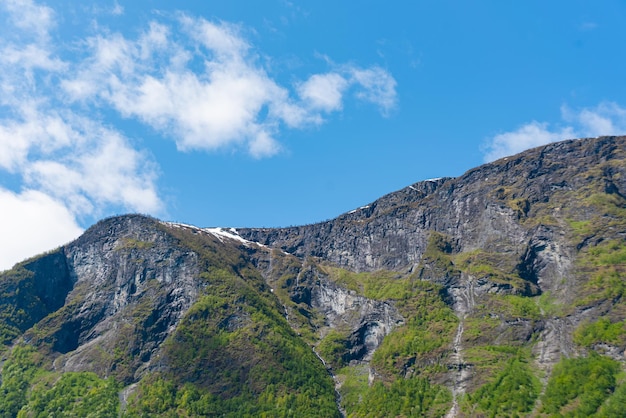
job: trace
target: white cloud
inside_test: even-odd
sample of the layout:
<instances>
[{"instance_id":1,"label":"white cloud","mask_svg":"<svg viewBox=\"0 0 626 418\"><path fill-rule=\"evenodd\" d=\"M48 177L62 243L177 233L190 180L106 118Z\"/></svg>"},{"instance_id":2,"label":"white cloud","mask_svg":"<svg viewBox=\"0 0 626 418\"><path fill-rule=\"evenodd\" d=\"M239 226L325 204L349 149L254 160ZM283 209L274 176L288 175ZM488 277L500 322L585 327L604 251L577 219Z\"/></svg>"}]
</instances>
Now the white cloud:
<instances>
[{"instance_id":1,"label":"white cloud","mask_svg":"<svg viewBox=\"0 0 626 418\"><path fill-rule=\"evenodd\" d=\"M250 147L250 152L255 158L260 158L273 155L280 150L280 145L272 138L270 134L264 131L260 131L251 142Z\"/></svg>"},{"instance_id":2,"label":"white cloud","mask_svg":"<svg viewBox=\"0 0 626 418\"><path fill-rule=\"evenodd\" d=\"M327 112L340 110L342 106L343 94L349 84L345 78L337 73L329 73L325 74L316 74L312 76L305 82L298 86L298 91L301 98L308 102L309 106L314 109L318 109Z\"/></svg>"},{"instance_id":3,"label":"white cloud","mask_svg":"<svg viewBox=\"0 0 626 418\"><path fill-rule=\"evenodd\" d=\"M64 89L73 100L85 101L93 100L101 105L111 105L125 117L138 119L175 140L180 150L213 150L228 147L244 147L254 157L269 156L281 149L275 138L283 127L301 128L323 122L321 114L341 110L346 90L351 86L355 86L357 98L373 103L385 114L396 104L395 80L389 73L378 67L361 69L353 66L340 67L338 71L322 74L313 74L307 81L295 84L299 100L291 98L289 90L273 80L259 63L254 48L241 36L241 27L224 22L215 23L181 14L177 22L170 26L153 21L145 32L135 40L128 39L119 34L101 34L89 40L90 57L68 78L61 83ZM261 153L259 144L265 144Z\"/></svg>"},{"instance_id":4,"label":"white cloud","mask_svg":"<svg viewBox=\"0 0 626 418\"><path fill-rule=\"evenodd\" d=\"M90 39L92 56L72 78L63 82L64 89L75 100L94 98L106 101L126 117L136 117L154 128L174 137L180 150L213 150L230 145L245 144L251 154L257 156L267 156L278 150L277 145L263 147L264 151L260 152L259 143L270 144L269 140L259 140L257 133L263 131L266 139L275 128L276 120L262 120L259 116L264 107L280 106L287 95L285 91L269 78L261 68L256 67L246 53L249 47L237 34L234 26L226 24L214 24L204 20L182 16L181 20L184 30L191 34L196 43L193 51L167 38L170 29L153 21L149 30L136 41L129 41L118 34ZM190 68L192 57L201 68L195 72ZM273 110L272 115L280 114Z\"/></svg>"},{"instance_id":5,"label":"white cloud","mask_svg":"<svg viewBox=\"0 0 626 418\"><path fill-rule=\"evenodd\" d=\"M541 123L534 121L520 127L514 131L496 135L490 142L487 148L488 150L485 156L485 161L493 161L502 157L518 153L524 150L557 141L575 137L573 129L567 127L555 132L549 131L547 123Z\"/></svg>"},{"instance_id":6,"label":"white cloud","mask_svg":"<svg viewBox=\"0 0 626 418\"><path fill-rule=\"evenodd\" d=\"M118 205L134 211L145 213L159 213L163 208L155 186L156 170L153 163L140 152L131 147L126 139L117 132L98 125L88 120L76 120L75 127L73 140L68 146L51 154L44 154L24 165L23 169L26 181L29 185L37 188L67 203L72 212L80 215L89 214L99 214L101 208L111 205Z\"/></svg>"},{"instance_id":7,"label":"white cloud","mask_svg":"<svg viewBox=\"0 0 626 418\"><path fill-rule=\"evenodd\" d=\"M396 89L396 81L387 71L379 67L374 67L366 69L350 68L355 83L361 87L357 92L357 96L361 99L375 104L380 107L385 115L396 105L397 98Z\"/></svg>"},{"instance_id":8,"label":"white cloud","mask_svg":"<svg viewBox=\"0 0 626 418\"><path fill-rule=\"evenodd\" d=\"M0 83L0 138L0 170L11 173L13 178L21 180L20 192L10 191L0 184L0 226L3 236L0 246L0 268L6 268L23 258L65 243L80 233L79 219L98 217L110 211L128 210L158 214L164 209L156 188L157 168L146 153L136 150L121 132L105 126L99 118L94 118L84 109L70 106L58 92L60 80L71 67L71 63L60 60L56 46L51 44L49 31L56 26L53 10L30 1L11 0L0 4L7 12L7 23L14 29L0 35ZM121 71L132 71L133 62L123 61L125 54L117 54L119 38L102 47L100 61Z\"/></svg>"},{"instance_id":9,"label":"white cloud","mask_svg":"<svg viewBox=\"0 0 626 418\"><path fill-rule=\"evenodd\" d=\"M39 191L33 190L26 190L18 194L0 187L0 229L2 233L2 240L0 240L0 270L8 269L18 261L62 245L79 236L83 229L76 222L74 214L67 210L64 204Z\"/></svg>"},{"instance_id":10,"label":"white cloud","mask_svg":"<svg viewBox=\"0 0 626 418\"><path fill-rule=\"evenodd\" d=\"M617 104L612 102L604 102L592 109L584 109L577 113L566 107L562 108L563 117L568 121L580 125L580 130L584 136L618 135L626 133L626 109L622 108Z\"/></svg>"},{"instance_id":11,"label":"white cloud","mask_svg":"<svg viewBox=\"0 0 626 418\"><path fill-rule=\"evenodd\" d=\"M523 151L530 148L561 140L583 137L593 137L607 135L617 135L626 133L626 110L615 103L607 102L600 104L594 108L587 108L577 111L572 110L565 106L560 110L565 124L553 128L547 123L531 122L522 126L515 131L499 134L490 139L483 148L485 152L484 160L488 162Z\"/></svg>"},{"instance_id":12,"label":"white cloud","mask_svg":"<svg viewBox=\"0 0 626 418\"><path fill-rule=\"evenodd\" d=\"M2 60L5 64L20 67L28 70L39 69L55 72L65 69L68 66L63 61L57 58L53 58L49 56L49 51L36 44L30 44L25 47L19 48L15 45L10 45L4 48L1 52Z\"/></svg>"},{"instance_id":13,"label":"white cloud","mask_svg":"<svg viewBox=\"0 0 626 418\"><path fill-rule=\"evenodd\" d=\"M54 11L48 7L38 5L29 0L7 0L3 2L0 0L0 12L7 11L4 15L0 14L5 18L1 23L4 27L0 37L0 103L13 107L20 106L23 101L29 99L25 94L25 89L33 89L36 84L34 73L38 70L43 74L55 73L67 69L66 64L51 53L49 31L56 26Z\"/></svg>"},{"instance_id":14,"label":"white cloud","mask_svg":"<svg viewBox=\"0 0 626 418\"><path fill-rule=\"evenodd\" d=\"M22 175L26 183L66 203L73 213L81 215L98 213L97 208L109 205L118 205L134 211L157 214L163 208L155 186L157 170L149 158L133 148L123 136L116 131L102 126L96 122L72 114L62 115L49 110L45 112L34 111L24 114L25 120L0 123L0 168Z\"/></svg>"},{"instance_id":15,"label":"white cloud","mask_svg":"<svg viewBox=\"0 0 626 418\"><path fill-rule=\"evenodd\" d=\"M218 56L215 63L219 64L233 60L242 60L246 58L246 53L251 46L239 35L239 27L235 25L224 22L218 24L210 22L204 19L197 19L182 14L180 20L184 28L190 36L210 51Z\"/></svg>"},{"instance_id":16,"label":"white cloud","mask_svg":"<svg viewBox=\"0 0 626 418\"><path fill-rule=\"evenodd\" d=\"M385 116L397 104L396 82L389 72L379 67L361 68L351 65L338 66L337 71L324 74L314 74L305 82L298 85L298 93L310 110L329 112L341 110L346 91L353 88L358 99L375 104Z\"/></svg>"},{"instance_id":17,"label":"white cloud","mask_svg":"<svg viewBox=\"0 0 626 418\"><path fill-rule=\"evenodd\" d=\"M49 30L55 25L54 16L54 11L50 8L46 6L38 5L31 0L4 0L2 3L10 15L10 21L16 27L22 30L24 34L32 35L40 41L47 41L49 37Z\"/></svg>"},{"instance_id":18,"label":"white cloud","mask_svg":"<svg viewBox=\"0 0 626 418\"><path fill-rule=\"evenodd\" d=\"M48 154L53 153L59 149L70 145L75 135L73 129L69 126L57 115L52 113L46 114L41 113L34 108L38 105L32 102L24 102L19 110L22 119L0 120L0 167L12 173L21 172L28 163L30 156L35 152L42 154Z\"/></svg>"}]
</instances>

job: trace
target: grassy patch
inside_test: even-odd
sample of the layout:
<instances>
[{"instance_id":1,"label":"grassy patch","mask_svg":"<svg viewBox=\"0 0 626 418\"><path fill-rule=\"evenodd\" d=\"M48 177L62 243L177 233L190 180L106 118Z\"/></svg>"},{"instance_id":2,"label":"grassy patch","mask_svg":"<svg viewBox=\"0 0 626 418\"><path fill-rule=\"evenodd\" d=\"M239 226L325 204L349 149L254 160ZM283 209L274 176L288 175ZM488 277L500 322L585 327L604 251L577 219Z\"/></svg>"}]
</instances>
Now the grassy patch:
<instances>
[{"instance_id":1,"label":"grassy patch","mask_svg":"<svg viewBox=\"0 0 626 418\"><path fill-rule=\"evenodd\" d=\"M515 318L520 318L536 320L540 319L542 316L540 309L536 302L535 298L524 297L515 295L507 295L503 297L505 309L505 313L509 316Z\"/></svg>"},{"instance_id":2,"label":"grassy patch","mask_svg":"<svg viewBox=\"0 0 626 418\"><path fill-rule=\"evenodd\" d=\"M514 288L514 293L531 294L535 294L537 290L535 285L521 278L518 273L518 266L519 260L509 254L493 253L478 249L476 250L457 254L452 258L455 268L478 278L485 278L494 283L503 284L508 284Z\"/></svg>"},{"instance_id":3,"label":"grassy patch","mask_svg":"<svg viewBox=\"0 0 626 418\"><path fill-rule=\"evenodd\" d=\"M336 412L332 382L323 366L310 348L291 330L271 293L258 292L255 280L247 280L223 269L215 269L204 274L204 279L211 285L206 288L206 293L188 311L175 332L165 343L165 354L170 372L163 375L164 382L174 386L174 403L166 407L169 412L181 407L177 397L185 388L185 384L191 385L200 395L213 399L219 415L232 416L258 415L265 412L270 416L284 416L291 407L295 416L307 416L314 410L319 410L322 415L333 416ZM150 404L155 402L151 387L146 386L137 404L138 412L149 410L159 414Z\"/></svg>"},{"instance_id":4,"label":"grassy patch","mask_svg":"<svg viewBox=\"0 0 626 418\"><path fill-rule=\"evenodd\" d=\"M590 278L584 285L582 295L579 301L579 305L585 305L594 303L598 301L607 299L616 301L624 299L626 292L626 242L618 240L612 240L587 248L581 252L578 261L580 272Z\"/></svg>"},{"instance_id":5,"label":"grassy patch","mask_svg":"<svg viewBox=\"0 0 626 418\"><path fill-rule=\"evenodd\" d=\"M626 321L620 321L612 323L609 318L603 317L594 322L581 324L575 331L573 335L574 342L585 347L591 347L596 344L601 343L616 345L623 345L626 341Z\"/></svg>"},{"instance_id":6,"label":"grassy patch","mask_svg":"<svg viewBox=\"0 0 626 418\"><path fill-rule=\"evenodd\" d=\"M369 387L369 367L366 365L357 365L355 366L345 367L336 371L336 377L342 382L341 387L339 390L342 398L342 406L348 411L352 411L364 400L368 393Z\"/></svg>"},{"instance_id":7,"label":"grassy patch","mask_svg":"<svg viewBox=\"0 0 626 418\"><path fill-rule=\"evenodd\" d=\"M590 234L592 229L591 221L587 219L583 220L566 219L566 221L575 235L578 237L582 237L586 236Z\"/></svg>"},{"instance_id":8,"label":"grassy patch","mask_svg":"<svg viewBox=\"0 0 626 418\"><path fill-rule=\"evenodd\" d=\"M465 343L469 343L473 345L480 342L493 341L497 336L497 330L501 323L500 319L496 316L492 316L488 314L479 314L465 318L464 323L463 339Z\"/></svg>"},{"instance_id":9,"label":"grassy patch","mask_svg":"<svg viewBox=\"0 0 626 418\"><path fill-rule=\"evenodd\" d=\"M124 237L115 249L116 250L129 250L133 249L140 250L146 250L150 249L154 246L154 242L138 240L138 239L128 237Z\"/></svg>"},{"instance_id":10,"label":"grassy patch","mask_svg":"<svg viewBox=\"0 0 626 418\"><path fill-rule=\"evenodd\" d=\"M320 269L327 274L332 281L349 290L352 290L368 298L376 300L401 300L410 296L408 286L409 278L403 277L396 272L384 271L355 273L344 269L321 264Z\"/></svg>"},{"instance_id":11,"label":"grassy patch","mask_svg":"<svg viewBox=\"0 0 626 418\"><path fill-rule=\"evenodd\" d=\"M543 317L558 316L562 314L563 310L563 305L551 294L552 293L548 291L543 293L535 299L535 301Z\"/></svg>"},{"instance_id":12,"label":"grassy patch","mask_svg":"<svg viewBox=\"0 0 626 418\"><path fill-rule=\"evenodd\" d=\"M2 370L2 383L0 386L0 416L5 417L12 417L16 416L20 409L27 403L29 391L32 382L41 372L39 368L41 361L41 357L32 346L16 346L12 351L9 357L4 364Z\"/></svg>"}]
</instances>

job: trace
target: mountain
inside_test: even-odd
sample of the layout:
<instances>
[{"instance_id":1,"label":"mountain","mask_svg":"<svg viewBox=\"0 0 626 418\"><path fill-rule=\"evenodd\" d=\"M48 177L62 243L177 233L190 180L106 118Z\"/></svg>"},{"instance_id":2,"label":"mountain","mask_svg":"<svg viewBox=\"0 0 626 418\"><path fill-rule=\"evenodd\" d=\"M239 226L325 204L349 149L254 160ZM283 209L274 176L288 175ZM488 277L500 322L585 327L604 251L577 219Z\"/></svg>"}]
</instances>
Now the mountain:
<instances>
[{"instance_id":1,"label":"mountain","mask_svg":"<svg viewBox=\"0 0 626 418\"><path fill-rule=\"evenodd\" d=\"M353 417L422 416L439 417L518 416L626 416L626 356L626 137L601 137L554 143L478 167L459 177L423 181L387 195L370 204L321 223L289 228L200 228L131 214L102 220L70 244L25 261L0 274L0 353L1 359L0 416L233 416Z\"/></svg>"}]
</instances>

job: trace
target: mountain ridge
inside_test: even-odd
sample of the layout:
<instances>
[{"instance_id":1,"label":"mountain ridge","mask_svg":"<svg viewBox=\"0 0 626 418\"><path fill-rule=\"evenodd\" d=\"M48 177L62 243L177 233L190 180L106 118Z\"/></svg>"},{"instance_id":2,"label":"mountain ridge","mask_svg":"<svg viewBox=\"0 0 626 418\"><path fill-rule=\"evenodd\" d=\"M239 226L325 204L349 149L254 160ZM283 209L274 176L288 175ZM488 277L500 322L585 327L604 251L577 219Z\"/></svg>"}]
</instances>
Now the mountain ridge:
<instances>
[{"instance_id":1,"label":"mountain ridge","mask_svg":"<svg viewBox=\"0 0 626 418\"><path fill-rule=\"evenodd\" d=\"M626 386L617 373L625 365L626 332L626 137L604 137L565 141L536 148L472 169L459 177L425 180L386 195L369 204L321 223L285 228L200 228L137 215L125 215L100 221L72 243L25 261L0 274L0 307L3 367L1 391L9 401L0 401L0 416L31 416L50 411L61 388L80 378L103 396L100 404L88 408L129 416L257 416L265 414L276 416L545 416L575 408L607 417L626 396ZM569 393L554 392L571 371L598 366L608 387L568 388ZM67 409L87 408L80 396L64 400ZM516 384L528 389L510 394ZM19 367L24 372L18 377L10 372Z\"/></svg>"}]
</instances>

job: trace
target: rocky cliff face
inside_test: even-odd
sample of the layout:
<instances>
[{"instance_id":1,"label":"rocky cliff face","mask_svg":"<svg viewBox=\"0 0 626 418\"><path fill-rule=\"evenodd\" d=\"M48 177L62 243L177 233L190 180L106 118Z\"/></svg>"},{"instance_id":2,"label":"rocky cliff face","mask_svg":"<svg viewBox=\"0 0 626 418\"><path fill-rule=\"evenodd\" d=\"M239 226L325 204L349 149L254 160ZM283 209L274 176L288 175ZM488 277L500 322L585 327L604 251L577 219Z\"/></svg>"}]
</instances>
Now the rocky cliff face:
<instances>
[{"instance_id":1,"label":"rocky cliff face","mask_svg":"<svg viewBox=\"0 0 626 418\"><path fill-rule=\"evenodd\" d=\"M531 351L539 367L549 373L562 356L575 356L582 350L571 341L574 332L582 323L591 323L612 309L611 303L601 299L589 304L580 301L588 277L580 269L580 254L603 240L625 241L626 233L622 217L626 193L626 137L607 137L596 139L566 141L535 149L476 168L457 178L436 179L414 184L384 197L366 206L323 223L283 229L242 229L237 231L244 237L303 257L314 256L355 271L374 271L382 269L419 273L420 278L445 285L448 301L460 320L450 364L464 369L472 367L459 352L471 342L463 334L463 321L481 318L491 295L519 295L556 300L565 315L547 316L540 319L508 318L500 313L489 312L501 320L490 343L517 343L538 338ZM445 237L445 254L453 263L443 269L425 256L433 232ZM457 383L450 383L460 395L473 386L471 372L451 378ZM624 346L606 348L623 362ZM585 232L574 231L579 222L589 226ZM483 262L485 269L475 268Z\"/></svg>"},{"instance_id":2,"label":"rocky cliff face","mask_svg":"<svg viewBox=\"0 0 626 418\"><path fill-rule=\"evenodd\" d=\"M421 260L431 230L449 235L458 252L469 251L479 248L492 252L514 252L519 259L528 251L534 254L544 240L554 246L550 251L557 251L555 239L563 229L541 224L525 225L523 221L539 214L561 218L568 216L571 208L555 205L548 214L546 209L555 194L560 195L598 183L607 193L622 196L626 193L626 179L623 165L619 164L624 154L624 137L607 137L594 140L573 140L548 145L471 170L459 178L444 178L420 182L385 196L368 205L340 216L336 219L312 225L279 229L239 229L238 233L250 240L281 249L298 256L316 256L356 271L371 271L379 269L401 270L415 267ZM589 173L592 168L603 167L596 173Z\"/></svg>"},{"instance_id":3,"label":"rocky cliff face","mask_svg":"<svg viewBox=\"0 0 626 418\"><path fill-rule=\"evenodd\" d=\"M18 345L33 345L44 359L39 366L59 373L91 371L120 383L127 413L155 412L151 389L165 382L174 394L171 410L186 411L209 404L226 414L261 413L284 407L304 412L314 398L319 412L331 408L332 414L461 416L522 414L541 414L552 371L564 357L585 357L597 352L623 365L626 345L624 264L626 253L626 136L559 142L479 167L459 177L422 181L385 196L368 205L319 224L279 229L204 229L133 215L111 218L98 223L75 242L18 265L0 277L0 332L9 364ZM507 373L528 377L529 395L506 408L497 401L483 402L487 390L498 393L494 382L507 382ZM383 408L373 403L381 386L394 395L411 399ZM26 393L17 410L35 411ZM616 382L609 392L619 393ZM1 390L8 391L5 378Z\"/></svg>"},{"instance_id":4,"label":"rocky cliff face","mask_svg":"<svg viewBox=\"0 0 626 418\"><path fill-rule=\"evenodd\" d=\"M48 347L56 355L55 367L65 371L91 370L105 376L113 374L126 382L134 382L138 374L147 367L165 339L176 327L182 317L197 299L203 285L198 279L199 269L197 254L181 246L154 220L139 216L127 216L100 223L68 246L24 264L22 268L29 273L36 299L31 303L35 305L29 312L33 317L22 326L25 341ZM122 360L126 363L120 368Z\"/></svg>"}]
</instances>

